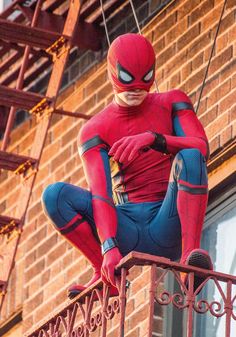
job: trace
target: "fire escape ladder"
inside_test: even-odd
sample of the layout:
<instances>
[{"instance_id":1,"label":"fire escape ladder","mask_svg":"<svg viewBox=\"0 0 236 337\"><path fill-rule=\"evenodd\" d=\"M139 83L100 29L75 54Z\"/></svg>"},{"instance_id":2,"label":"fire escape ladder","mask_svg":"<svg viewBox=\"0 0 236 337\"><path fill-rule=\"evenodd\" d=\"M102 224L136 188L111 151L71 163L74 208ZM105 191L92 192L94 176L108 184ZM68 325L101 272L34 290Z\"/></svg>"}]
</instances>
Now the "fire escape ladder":
<instances>
[{"instance_id":1,"label":"fire escape ladder","mask_svg":"<svg viewBox=\"0 0 236 337\"><path fill-rule=\"evenodd\" d=\"M8 123L4 137L2 147L2 151L0 151L0 169L13 171L17 174L23 175L22 183L20 187L19 198L14 218L6 216L0 216L0 233L4 238L5 247L4 252L0 254L0 294L2 294L0 302L0 313L2 308L10 276L14 266L14 262L18 246L20 239L25 217L37 172L39 163L45 142L53 112L63 115L89 119L86 115L60 110L56 110L56 102L60 87L65 67L73 42L75 30L78 29L78 21L83 0L74 0L70 2L66 19L61 33L44 31L43 29L35 27L40 13L44 15L41 10L42 1L37 2L31 25L32 26L24 26L16 22L10 22L1 16L0 21L0 39L5 39L15 43L22 43L27 45L24 51L23 63L20 70L17 82L16 89L9 88L4 85L0 85L0 97L1 105L11 107ZM52 70L45 96L29 92L23 91L24 76L31 47L35 47L45 49L52 59ZM17 108L24 109L37 116L38 124L37 122L36 130L29 157L7 152L6 149L14 120L15 113Z\"/></svg>"}]
</instances>

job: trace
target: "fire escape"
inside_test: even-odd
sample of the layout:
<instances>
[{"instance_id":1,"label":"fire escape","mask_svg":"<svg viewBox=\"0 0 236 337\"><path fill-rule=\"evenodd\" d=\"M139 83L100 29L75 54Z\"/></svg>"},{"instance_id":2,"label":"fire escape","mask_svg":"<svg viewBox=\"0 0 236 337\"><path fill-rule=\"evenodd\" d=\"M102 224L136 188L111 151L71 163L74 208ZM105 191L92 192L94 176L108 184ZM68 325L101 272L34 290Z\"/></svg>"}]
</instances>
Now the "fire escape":
<instances>
[{"instance_id":1,"label":"fire escape","mask_svg":"<svg viewBox=\"0 0 236 337\"><path fill-rule=\"evenodd\" d=\"M0 224L1 246L5 248L0 253L0 293L0 310L7 293L7 289L23 227L28 206L39 165L47 134L53 114L65 115L85 119L90 119L85 114L57 109L57 99L67 61L73 48L90 49L94 51L101 49L102 37L101 31L102 13L99 1L93 0L71 0L70 2L61 0L37 1L15 0L0 16L0 38L1 42L0 53L1 64L0 69L1 78L0 83L0 108L1 126L4 131L0 153L0 165L1 173L5 170L13 172L21 177L19 199L15 216L7 215L0 215ZM230 332L231 321L236 319L236 315L232 308L236 301L236 297L233 293L232 288L236 283L236 277L215 272L207 272L198 268L183 266L165 259L133 252L123 259L118 269L121 271L120 293L118 298L112 299L109 295L109 288L99 282L94 286L79 296L61 311L31 333L29 337L54 336L65 334L69 336L88 336L99 327L102 337L107 336L107 322L119 314L119 337L125 336L125 313L127 301L127 283L126 279L127 271L135 265L149 266L150 272L149 295L147 317L148 322L146 336L152 337L155 306L172 304L178 308L187 310L187 336L191 337L193 328L193 311L203 314L209 312L216 317L225 316L225 337L232 336ZM17 112L20 108L37 117L37 126L29 156L9 152L8 147ZM193 282L195 274L206 276L202 289L209 280L213 280L221 295L221 302L211 302L206 299L197 302L197 294L200 289L194 293ZM45 96L26 90L35 79L51 66L51 72ZM172 273L180 287L181 292L172 294L168 291L163 289L164 279L168 273ZM126 1L118 0L106 0L104 9L107 17L121 6ZM189 284L188 288L180 281L179 271L187 272L189 276ZM62 11L60 15L53 13L58 9Z\"/></svg>"}]
</instances>

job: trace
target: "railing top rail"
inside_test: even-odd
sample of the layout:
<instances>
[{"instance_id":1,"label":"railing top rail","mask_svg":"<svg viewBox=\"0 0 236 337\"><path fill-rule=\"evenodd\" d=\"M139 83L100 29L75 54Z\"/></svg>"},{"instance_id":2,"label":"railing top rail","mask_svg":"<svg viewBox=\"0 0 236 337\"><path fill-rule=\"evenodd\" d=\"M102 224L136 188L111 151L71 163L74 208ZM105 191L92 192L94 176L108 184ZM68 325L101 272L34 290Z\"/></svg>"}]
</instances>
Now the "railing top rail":
<instances>
[{"instance_id":1,"label":"railing top rail","mask_svg":"<svg viewBox=\"0 0 236 337\"><path fill-rule=\"evenodd\" d=\"M236 284L236 276L228 274L210 270L206 270L188 265L184 265L177 262L171 261L170 259L153 255L141 253L133 251L126 256L122 259L117 267L117 269L119 272L122 268L129 269L135 265L140 265L142 266L155 264L159 267L163 269L174 269L177 271L184 272L188 273L193 272L197 275L215 278L220 281L225 282L231 281L233 285Z\"/></svg>"}]
</instances>

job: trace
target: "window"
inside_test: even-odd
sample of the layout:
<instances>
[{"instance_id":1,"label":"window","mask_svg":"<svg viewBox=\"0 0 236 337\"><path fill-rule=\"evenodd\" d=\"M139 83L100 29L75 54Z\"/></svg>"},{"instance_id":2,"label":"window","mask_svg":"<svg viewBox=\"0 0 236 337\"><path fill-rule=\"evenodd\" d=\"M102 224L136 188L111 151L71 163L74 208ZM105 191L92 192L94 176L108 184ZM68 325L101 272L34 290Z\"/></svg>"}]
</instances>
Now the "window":
<instances>
[{"instance_id":1,"label":"window","mask_svg":"<svg viewBox=\"0 0 236 337\"><path fill-rule=\"evenodd\" d=\"M202 239L202 248L208 250L212 258L214 266L214 270L232 275L236 275L236 208L236 187L230 188L214 202L209 206L209 210L206 217ZM210 337L221 337L225 335L225 316L218 319L209 314L205 315L197 315L196 326L196 332L195 336ZM214 301L222 303L221 297L214 283L208 282L209 283L205 292L204 296ZM231 327L231 337L236 330L236 321L232 320ZM234 313L236 313L236 301L234 301ZM236 285L233 289L234 296L236 292ZM225 290L222 282L221 286Z\"/></svg>"}]
</instances>

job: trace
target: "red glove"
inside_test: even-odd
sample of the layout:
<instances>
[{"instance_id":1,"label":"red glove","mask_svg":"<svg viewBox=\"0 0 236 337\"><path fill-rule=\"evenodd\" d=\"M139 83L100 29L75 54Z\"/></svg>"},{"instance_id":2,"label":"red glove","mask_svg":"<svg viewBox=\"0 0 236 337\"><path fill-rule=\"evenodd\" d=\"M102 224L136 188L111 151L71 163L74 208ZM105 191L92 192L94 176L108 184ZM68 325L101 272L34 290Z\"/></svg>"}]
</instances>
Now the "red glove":
<instances>
[{"instance_id":1,"label":"red glove","mask_svg":"<svg viewBox=\"0 0 236 337\"><path fill-rule=\"evenodd\" d=\"M119 263L122 258L122 256L119 250L116 246L105 253L101 269L101 276L104 283L114 285L112 286L116 286L115 273L114 275L116 265Z\"/></svg>"},{"instance_id":2,"label":"red glove","mask_svg":"<svg viewBox=\"0 0 236 337\"><path fill-rule=\"evenodd\" d=\"M146 133L136 134L138 135L124 137L114 143L109 152L109 155L113 156L114 160L119 162L121 163L125 163L133 160L139 156L145 149L152 145L155 139L155 135L150 132L144 132Z\"/></svg>"}]
</instances>

